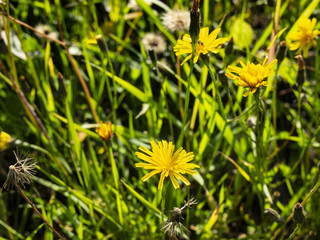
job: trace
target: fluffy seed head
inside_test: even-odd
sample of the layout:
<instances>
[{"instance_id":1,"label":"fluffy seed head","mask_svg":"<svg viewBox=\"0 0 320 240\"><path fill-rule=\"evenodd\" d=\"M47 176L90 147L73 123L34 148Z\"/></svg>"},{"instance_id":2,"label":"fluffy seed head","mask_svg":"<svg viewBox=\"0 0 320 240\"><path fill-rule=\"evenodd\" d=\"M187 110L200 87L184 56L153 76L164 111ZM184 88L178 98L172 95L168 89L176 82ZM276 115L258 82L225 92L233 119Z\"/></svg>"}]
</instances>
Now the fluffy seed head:
<instances>
[{"instance_id":1,"label":"fluffy seed head","mask_svg":"<svg viewBox=\"0 0 320 240\"><path fill-rule=\"evenodd\" d=\"M49 37L53 39L58 40L59 36L59 33L57 31L53 31L52 27L46 24L40 24L38 25L37 25L35 29L40 32L40 33L45 34ZM36 34L39 38L43 38L44 37L37 33Z\"/></svg>"},{"instance_id":2,"label":"fluffy seed head","mask_svg":"<svg viewBox=\"0 0 320 240\"><path fill-rule=\"evenodd\" d=\"M152 49L156 54L165 52L167 48L166 40L165 39L162 35L153 33L146 33L142 40L142 43L146 51L148 51Z\"/></svg>"},{"instance_id":3,"label":"fluffy seed head","mask_svg":"<svg viewBox=\"0 0 320 240\"><path fill-rule=\"evenodd\" d=\"M20 184L24 187L24 183L30 184L34 175L36 172L35 170L36 166L36 162L31 159L33 158L26 157L22 159L20 159L14 151L14 154L17 162L13 165L10 165L9 170L6 181L3 186L5 188L10 188L13 186L17 186Z\"/></svg>"},{"instance_id":4,"label":"fluffy seed head","mask_svg":"<svg viewBox=\"0 0 320 240\"><path fill-rule=\"evenodd\" d=\"M170 10L163 14L162 18L161 16L162 22L165 28L172 32L179 31L184 31L188 29L190 24L190 13L189 11L177 10Z\"/></svg>"}]
</instances>

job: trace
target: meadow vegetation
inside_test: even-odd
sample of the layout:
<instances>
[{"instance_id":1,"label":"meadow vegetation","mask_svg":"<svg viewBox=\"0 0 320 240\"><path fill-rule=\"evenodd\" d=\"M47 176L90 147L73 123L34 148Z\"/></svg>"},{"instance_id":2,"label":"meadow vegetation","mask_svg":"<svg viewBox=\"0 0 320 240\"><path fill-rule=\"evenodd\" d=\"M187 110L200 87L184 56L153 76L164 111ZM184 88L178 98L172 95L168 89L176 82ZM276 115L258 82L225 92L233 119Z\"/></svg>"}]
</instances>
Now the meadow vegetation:
<instances>
[{"instance_id":1,"label":"meadow vegetation","mask_svg":"<svg viewBox=\"0 0 320 240\"><path fill-rule=\"evenodd\" d=\"M61 0L0 0L0 186L0 239L253 239L320 239L319 168L320 164L320 54L319 43L320 15L319 0L263 0L259 1L243 0L128 0L65 1Z\"/></svg>"}]
</instances>

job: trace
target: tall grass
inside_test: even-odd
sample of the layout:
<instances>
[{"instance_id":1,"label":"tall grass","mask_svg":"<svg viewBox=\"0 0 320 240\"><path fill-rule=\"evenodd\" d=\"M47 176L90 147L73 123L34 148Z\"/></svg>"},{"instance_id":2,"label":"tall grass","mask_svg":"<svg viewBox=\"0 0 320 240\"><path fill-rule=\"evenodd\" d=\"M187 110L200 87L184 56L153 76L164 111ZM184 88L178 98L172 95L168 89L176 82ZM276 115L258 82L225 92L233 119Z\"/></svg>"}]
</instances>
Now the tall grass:
<instances>
[{"instance_id":1,"label":"tall grass","mask_svg":"<svg viewBox=\"0 0 320 240\"><path fill-rule=\"evenodd\" d=\"M220 37L233 38L234 44L231 52L226 52L226 43L217 54L208 54L209 61L201 59L194 65L189 61L180 66L185 56L177 57L172 49L185 32L169 32L162 23L160 18L165 11L177 8L190 10L190 1L152 1L152 6L142 0L136 0L140 10L129 9L126 1L32 1L20 0L1 3L0 88L0 130L9 134L13 139L10 147L0 153L0 182L4 183L10 165L15 162L13 152L16 147L38 161L37 173L32 184L22 189L48 222L67 239L151 239L170 238L161 230L163 222L169 217L174 207L181 208L192 196L198 201L197 205L187 209L182 223L190 230L179 237L194 239L284 239L318 239L320 223L319 192L320 122L319 40L304 59L306 67L304 84L297 85L298 62L295 57L299 52L289 50L268 79L268 86L260 89L261 99L255 95L243 96L245 90L228 79L228 86L222 84L218 75L219 70L227 71L227 65L239 66L239 60L262 63L265 57L275 58L281 41L288 41L288 35L296 30L299 17L319 18L319 0L307 1L267 1L275 4L252 1L200 1L203 28L209 26L210 32L219 26L221 30ZM140 179L148 172L134 166L140 160L134 155L140 145L150 148L149 140L168 140L195 154L194 163L200 166L197 176L187 176L192 185L175 190L166 177L164 193L157 189L159 175L144 182ZM54 234L33 211L15 189L0 191L0 239L54 239ZM147 32L162 34L167 44L166 52L156 54L156 60L152 58L141 42ZM107 145L95 131L101 121L111 121L113 125L113 137ZM299 201L308 214L302 226L293 221L292 210ZM264 213L269 208L276 210L284 220L277 222ZM39 36L38 23L52 26L49 31ZM48 32L59 32L59 39L48 36ZM166 199L161 205L161 193Z\"/></svg>"}]
</instances>

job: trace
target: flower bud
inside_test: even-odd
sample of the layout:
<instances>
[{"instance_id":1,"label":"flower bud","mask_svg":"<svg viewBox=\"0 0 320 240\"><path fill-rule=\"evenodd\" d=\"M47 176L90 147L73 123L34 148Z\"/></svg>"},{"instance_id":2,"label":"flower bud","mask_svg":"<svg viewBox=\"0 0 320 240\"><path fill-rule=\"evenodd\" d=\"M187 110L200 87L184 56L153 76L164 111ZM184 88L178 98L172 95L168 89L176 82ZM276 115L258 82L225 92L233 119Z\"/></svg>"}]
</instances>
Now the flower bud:
<instances>
[{"instance_id":1,"label":"flower bud","mask_svg":"<svg viewBox=\"0 0 320 240\"><path fill-rule=\"evenodd\" d=\"M228 55L232 53L233 51L234 41L232 36L231 38L228 42L225 48L225 54Z\"/></svg>"},{"instance_id":2,"label":"flower bud","mask_svg":"<svg viewBox=\"0 0 320 240\"><path fill-rule=\"evenodd\" d=\"M279 65L280 65L284 58L285 58L287 49L287 43L285 41L281 41L276 54L276 59L278 59L278 61Z\"/></svg>"},{"instance_id":3,"label":"flower bud","mask_svg":"<svg viewBox=\"0 0 320 240\"><path fill-rule=\"evenodd\" d=\"M303 207L300 203L296 203L293 209L293 219L296 223L300 224L304 224L303 223L306 217L306 213L307 214Z\"/></svg>"},{"instance_id":4,"label":"flower bud","mask_svg":"<svg viewBox=\"0 0 320 240\"><path fill-rule=\"evenodd\" d=\"M296 81L298 85L298 86L302 86L306 78L305 73L305 64L303 58L301 54L300 54L295 57L297 60L298 58L298 71Z\"/></svg>"},{"instance_id":5,"label":"flower bud","mask_svg":"<svg viewBox=\"0 0 320 240\"><path fill-rule=\"evenodd\" d=\"M223 86L223 87L227 87L227 89L229 85L228 81L228 78L226 77L225 72L224 70L220 70L218 73L218 77L220 81Z\"/></svg>"},{"instance_id":6,"label":"flower bud","mask_svg":"<svg viewBox=\"0 0 320 240\"><path fill-rule=\"evenodd\" d=\"M192 41L193 44L197 44L199 36L200 28L200 13L199 6L200 0L193 0L193 6L190 12L190 20L189 33L191 37Z\"/></svg>"},{"instance_id":7,"label":"flower bud","mask_svg":"<svg viewBox=\"0 0 320 240\"><path fill-rule=\"evenodd\" d=\"M101 52L106 53L108 52L108 47L106 42L103 38L102 35L98 35L94 38L96 38L99 48L100 48Z\"/></svg>"},{"instance_id":8,"label":"flower bud","mask_svg":"<svg viewBox=\"0 0 320 240\"><path fill-rule=\"evenodd\" d=\"M96 128L96 132L103 140L108 141L110 140L113 134L112 131L112 126L111 122L104 122L106 123L101 122L99 128Z\"/></svg>"}]
</instances>

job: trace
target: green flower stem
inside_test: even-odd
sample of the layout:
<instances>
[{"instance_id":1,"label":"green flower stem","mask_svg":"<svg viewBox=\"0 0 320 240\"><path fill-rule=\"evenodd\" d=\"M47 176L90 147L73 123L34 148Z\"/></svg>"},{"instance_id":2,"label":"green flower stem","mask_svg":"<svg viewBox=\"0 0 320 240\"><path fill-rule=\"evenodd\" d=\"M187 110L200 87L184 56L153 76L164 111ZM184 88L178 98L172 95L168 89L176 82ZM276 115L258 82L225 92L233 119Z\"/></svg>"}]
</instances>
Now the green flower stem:
<instances>
[{"instance_id":1,"label":"green flower stem","mask_svg":"<svg viewBox=\"0 0 320 240\"><path fill-rule=\"evenodd\" d=\"M165 208L166 196L168 183L169 182L165 183L160 193L161 201L160 199L160 204L161 218L160 229L161 229L165 226L165 222L164 218L165 214ZM164 233L162 237L163 240L165 240L165 238L166 234Z\"/></svg>"},{"instance_id":2,"label":"green flower stem","mask_svg":"<svg viewBox=\"0 0 320 240\"><path fill-rule=\"evenodd\" d=\"M255 140L257 161L255 161L258 165L257 164L258 170L259 175L260 175L261 169L261 152L260 143L261 139L260 124L260 103L259 94L259 90L257 90L257 91L254 95L256 103L256 115L257 119L256 126L256 130L255 134L256 138Z\"/></svg>"},{"instance_id":3,"label":"green flower stem","mask_svg":"<svg viewBox=\"0 0 320 240\"><path fill-rule=\"evenodd\" d=\"M188 111L190 98L190 93L191 77L193 72L194 66L194 65L193 61L191 61L189 77L188 78L188 82L186 95L184 107L183 116L181 131L177 142L177 146L178 148L182 146L183 142L183 137L185 133L185 131L188 114L187 115Z\"/></svg>"},{"instance_id":4,"label":"green flower stem","mask_svg":"<svg viewBox=\"0 0 320 240\"><path fill-rule=\"evenodd\" d=\"M280 64L281 63L277 64L277 69L276 67L274 82L273 87L272 104L272 110L273 122L273 126L275 133L275 137L277 134L277 77ZM277 141L275 138L274 142L275 144L275 148L277 148Z\"/></svg>"},{"instance_id":5,"label":"green flower stem","mask_svg":"<svg viewBox=\"0 0 320 240\"><path fill-rule=\"evenodd\" d=\"M189 207L187 207L186 212L186 228L189 229L190 214L190 210ZM190 200L190 187L187 187L187 202L191 201Z\"/></svg>"},{"instance_id":6,"label":"green flower stem","mask_svg":"<svg viewBox=\"0 0 320 240\"><path fill-rule=\"evenodd\" d=\"M293 238L300 229L301 228L301 224L297 224L297 225L294 230L289 237L288 240L293 239Z\"/></svg>"},{"instance_id":7,"label":"green flower stem","mask_svg":"<svg viewBox=\"0 0 320 240\"><path fill-rule=\"evenodd\" d=\"M320 81L318 80L317 79L319 79L320 64L320 54L316 54L315 57L315 75L314 79L316 79L317 80L316 83L316 90L314 96L314 106L316 117L317 123L319 126L319 103L320 105L319 101L320 83ZM318 38L317 46L316 51L316 53L319 53L320 47L320 38Z\"/></svg>"},{"instance_id":8,"label":"green flower stem","mask_svg":"<svg viewBox=\"0 0 320 240\"><path fill-rule=\"evenodd\" d=\"M172 140L174 143L174 135L172 119L170 114L170 110L167 98L167 93L166 88L167 90L167 84L168 84L166 79L164 78L159 70L158 63L158 61L157 60L156 67L156 72L158 79L161 84L161 95L163 96L166 108L167 108L167 117L169 125L170 135L171 133ZM180 88L179 89L179 100L181 96ZM181 85L180 81L178 81L180 84ZM164 81L162 80L163 78L164 80ZM181 103L182 105L182 102Z\"/></svg>"},{"instance_id":9,"label":"green flower stem","mask_svg":"<svg viewBox=\"0 0 320 240\"><path fill-rule=\"evenodd\" d=\"M113 92L112 94L109 76L106 74L102 75L105 78L106 82L108 96L111 106L112 116L112 120L115 125L117 118L117 116L116 111L118 106L117 105L117 84L114 79L115 73L114 75L114 70L112 62L110 58L109 53L108 45L104 40L101 35L100 35L96 37L99 46L101 50L100 52L100 56L102 64L101 63L103 71L106 73L108 65L110 70L113 88ZM113 126L115 127L114 131L116 134L116 125Z\"/></svg>"},{"instance_id":10,"label":"green flower stem","mask_svg":"<svg viewBox=\"0 0 320 240\"><path fill-rule=\"evenodd\" d=\"M116 189L116 200L119 220L120 224L123 224L123 220L121 203L119 189L119 175L117 167L115 163L111 142L112 141L107 141L105 146L107 150L109 159L110 159L111 169L113 177L114 183L114 185Z\"/></svg>"},{"instance_id":11,"label":"green flower stem","mask_svg":"<svg viewBox=\"0 0 320 240\"><path fill-rule=\"evenodd\" d=\"M208 68L210 76L211 76L214 87L213 92L213 98L215 96L219 106L221 115L226 122L227 122L227 116L226 116L222 101L218 89L216 82L216 78L214 73L212 69L212 66L210 60L206 61L206 63ZM215 90L215 94L214 93Z\"/></svg>"},{"instance_id":12,"label":"green flower stem","mask_svg":"<svg viewBox=\"0 0 320 240\"><path fill-rule=\"evenodd\" d=\"M262 142L262 128L260 128L260 124L262 124L261 120L261 116L260 112L261 112L264 107L262 106L262 110L260 104L261 105L260 97L259 95L260 93L259 88L254 95L254 96L256 103L256 114L257 120L256 125L255 138L256 156L255 167L256 173L256 177L258 177L258 181L260 184L265 196L271 199L268 195L265 189L267 189L265 184L264 181L264 166L262 158L264 157L262 153L263 153L262 148L261 150ZM264 213L264 208L263 199L261 194L258 194L258 196L260 204L261 215L264 216L263 211Z\"/></svg>"},{"instance_id":13,"label":"green flower stem","mask_svg":"<svg viewBox=\"0 0 320 240\"><path fill-rule=\"evenodd\" d=\"M301 132L301 136L303 137L302 123L301 120L302 120L301 117L301 98L302 86L299 86L298 89L298 98L297 96L298 104L298 119L299 123L298 124L298 128ZM305 142L303 141L302 141L303 143Z\"/></svg>"}]
</instances>

